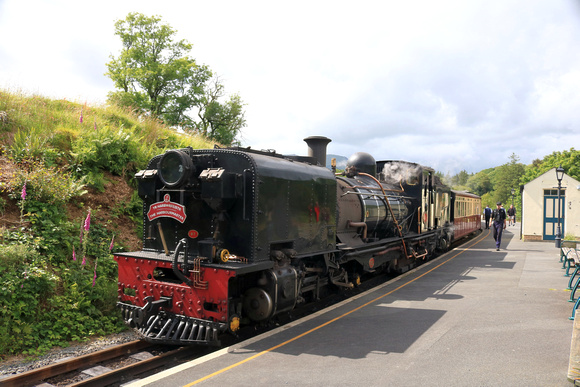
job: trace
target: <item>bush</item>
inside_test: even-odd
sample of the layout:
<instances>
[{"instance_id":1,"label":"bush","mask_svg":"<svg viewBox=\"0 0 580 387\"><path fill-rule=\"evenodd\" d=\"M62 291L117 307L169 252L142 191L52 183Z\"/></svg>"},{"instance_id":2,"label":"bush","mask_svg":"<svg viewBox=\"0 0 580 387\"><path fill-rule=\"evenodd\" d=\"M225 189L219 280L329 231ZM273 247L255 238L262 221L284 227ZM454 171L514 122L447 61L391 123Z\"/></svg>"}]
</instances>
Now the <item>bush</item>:
<instances>
[{"instance_id":1,"label":"bush","mask_svg":"<svg viewBox=\"0 0 580 387\"><path fill-rule=\"evenodd\" d=\"M58 279L48 268L49 266L45 259L32 246L24 244L13 244L11 245L0 245L0 272L2 272L2 281L0 285L0 354L7 353L17 353L35 344L34 326L36 322L43 319L43 303L55 290Z\"/></svg>"},{"instance_id":2,"label":"bush","mask_svg":"<svg viewBox=\"0 0 580 387\"><path fill-rule=\"evenodd\" d=\"M50 167L46 167L42 162L28 159L20 163L21 168L17 169L11 177L5 188L12 199L21 199L22 189L26 183L26 200L34 200L47 203L61 205L74 197L83 195L87 192L84 188L83 179L75 179L70 172L67 172L65 168Z\"/></svg>"},{"instance_id":3,"label":"bush","mask_svg":"<svg viewBox=\"0 0 580 387\"><path fill-rule=\"evenodd\" d=\"M131 135L131 132L122 128L116 129L109 127L105 127L98 130L86 131L75 140L72 145L72 152L77 168L77 172L84 174L90 172L107 170L114 174L123 176L127 171L131 172L135 171L138 165L142 165L146 163L142 153L138 151L141 149L140 139Z\"/></svg>"}]
</instances>

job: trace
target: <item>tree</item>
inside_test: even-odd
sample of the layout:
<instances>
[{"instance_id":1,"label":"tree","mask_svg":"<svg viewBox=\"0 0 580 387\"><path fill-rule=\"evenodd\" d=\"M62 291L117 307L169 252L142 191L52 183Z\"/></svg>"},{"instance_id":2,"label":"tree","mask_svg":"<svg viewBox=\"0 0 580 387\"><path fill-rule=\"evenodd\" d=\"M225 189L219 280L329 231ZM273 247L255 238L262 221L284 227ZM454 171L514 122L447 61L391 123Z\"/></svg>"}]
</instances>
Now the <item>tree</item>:
<instances>
[{"instance_id":1,"label":"tree","mask_svg":"<svg viewBox=\"0 0 580 387\"><path fill-rule=\"evenodd\" d=\"M222 143L228 144L232 144L236 135L241 127L245 127L245 119L243 110L243 103L239 95L235 94L230 97L230 100L223 104L219 103L218 99L224 96L224 88L218 77L214 77L211 81L204 94L199 105L198 113L199 121L191 124L193 131L200 133L209 138L220 138Z\"/></svg>"},{"instance_id":2,"label":"tree","mask_svg":"<svg viewBox=\"0 0 580 387\"><path fill-rule=\"evenodd\" d=\"M148 114L161 120L167 125L181 128L187 131L199 131L212 139L227 145L231 144L239 133L242 127L246 126L241 98L236 94L224 103L219 100L225 96L224 87L206 65L197 65L195 60L186 55L193 46L185 40L174 41L176 32L168 25L161 23L161 19L155 16L147 17L139 13L129 13L125 20L118 20L115 24L115 34L121 38L123 46L121 53L117 58L111 56L111 61L107 64L108 70L107 74L113 81L118 91L110 92L108 96L111 103L132 108L143 114ZM197 112L202 112L199 122L193 119Z\"/></svg>"},{"instance_id":3,"label":"tree","mask_svg":"<svg viewBox=\"0 0 580 387\"><path fill-rule=\"evenodd\" d=\"M520 178L525 174L525 166L519 162L519 157L513 153L511 154L509 162L497 168L496 180L494 187L495 195L497 199L503 202L507 202L511 197L511 189L515 190L516 197L519 193Z\"/></svg>"},{"instance_id":4,"label":"tree","mask_svg":"<svg viewBox=\"0 0 580 387\"><path fill-rule=\"evenodd\" d=\"M551 154L546 156L541 160L534 160L532 166L528 168L525 174L521 179L521 184L525 184L551 169L559 166L560 164L564 169L566 174L580 181L580 152L572 148L567 151L556 151Z\"/></svg>"},{"instance_id":5,"label":"tree","mask_svg":"<svg viewBox=\"0 0 580 387\"><path fill-rule=\"evenodd\" d=\"M482 171L470 176L467 182L467 185L470 191L480 196L484 195L486 193L491 191L493 187L491 180L488 174L483 171Z\"/></svg>"}]
</instances>

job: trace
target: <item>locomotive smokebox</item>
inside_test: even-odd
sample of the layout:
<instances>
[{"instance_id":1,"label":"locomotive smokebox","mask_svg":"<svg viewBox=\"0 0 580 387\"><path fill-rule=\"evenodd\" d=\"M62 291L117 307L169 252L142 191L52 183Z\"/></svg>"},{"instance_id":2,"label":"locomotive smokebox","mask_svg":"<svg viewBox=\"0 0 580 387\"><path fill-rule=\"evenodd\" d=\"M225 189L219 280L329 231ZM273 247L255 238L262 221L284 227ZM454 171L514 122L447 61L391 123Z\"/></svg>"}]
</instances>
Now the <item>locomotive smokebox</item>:
<instances>
[{"instance_id":1,"label":"locomotive smokebox","mask_svg":"<svg viewBox=\"0 0 580 387\"><path fill-rule=\"evenodd\" d=\"M313 157L320 166L326 167L327 144L333 140L323 136L312 136L304 139L307 144L309 148L308 155L309 157Z\"/></svg>"}]
</instances>

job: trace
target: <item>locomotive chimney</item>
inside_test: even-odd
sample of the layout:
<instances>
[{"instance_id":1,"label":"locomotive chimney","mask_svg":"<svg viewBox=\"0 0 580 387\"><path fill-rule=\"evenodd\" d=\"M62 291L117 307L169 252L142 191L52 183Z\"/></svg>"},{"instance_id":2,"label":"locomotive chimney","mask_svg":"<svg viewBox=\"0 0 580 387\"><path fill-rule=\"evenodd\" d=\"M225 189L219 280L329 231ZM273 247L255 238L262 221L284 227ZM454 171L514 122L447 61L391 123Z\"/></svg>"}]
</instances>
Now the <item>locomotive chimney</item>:
<instances>
[{"instance_id":1,"label":"locomotive chimney","mask_svg":"<svg viewBox=\"0 0 580 387\"><path fill-rule=\"evenodd\" d=\"M304 139L308 146L308 156L314 158L319 165L326 167L326 156L327 144L333 140L323 136L312 136Z\"/></svg>"}]
</instances>

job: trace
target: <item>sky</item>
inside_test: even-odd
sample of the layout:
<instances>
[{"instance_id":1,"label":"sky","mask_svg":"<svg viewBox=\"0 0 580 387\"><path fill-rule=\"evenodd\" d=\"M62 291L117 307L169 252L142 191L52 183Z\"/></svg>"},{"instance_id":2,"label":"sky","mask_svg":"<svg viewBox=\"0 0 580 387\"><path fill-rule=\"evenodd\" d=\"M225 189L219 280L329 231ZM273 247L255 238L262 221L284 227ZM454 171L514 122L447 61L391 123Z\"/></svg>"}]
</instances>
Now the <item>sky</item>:
<instances>
[{"instance_id":1,"label":"sky","mask_svg":"<svg viewBox=\"0 0 580 387\"><path fill-rule=\"evenodd\" d=\"M96 2L64 0L0 0L0 89L97 105L106 103L107 93L114 90L113 82L106 76L106 64L121 51L121 39L114 34L114 23L132 12L158 16L177 32L176 37L194 44L189 55L218 74L228 93L238 93L245 104L246 127L242 129L241 143L254 149L273 149L282 154L307 155L306 136L319 135L332 139L327 152L348 157L358 151L368 152L378 160L404 160L429 166L445 174L455 174L462 170L472 173L508 163L514 153L524 165L557 151L580 147L580 0L461 0L293 1L103 0Z\"/></svg>"}]
</instances>

